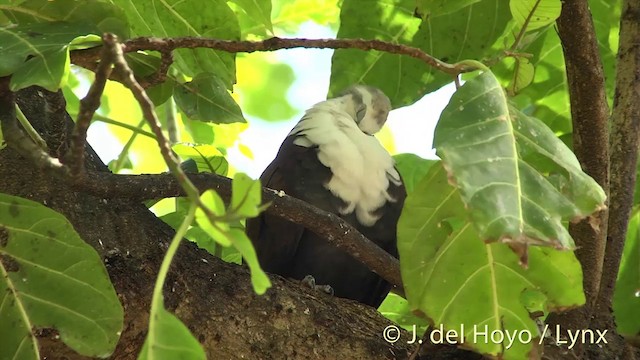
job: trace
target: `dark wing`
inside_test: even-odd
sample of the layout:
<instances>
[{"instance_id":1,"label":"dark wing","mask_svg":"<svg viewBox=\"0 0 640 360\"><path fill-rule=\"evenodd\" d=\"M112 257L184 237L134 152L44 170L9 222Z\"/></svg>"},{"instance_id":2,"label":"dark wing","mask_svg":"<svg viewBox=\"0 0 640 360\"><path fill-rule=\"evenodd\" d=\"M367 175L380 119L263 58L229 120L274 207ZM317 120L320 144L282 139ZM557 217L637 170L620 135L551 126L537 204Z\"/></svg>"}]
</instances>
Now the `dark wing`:
<instances>
[{"instance_id":1,"label":"dark wing","mask_svg":"<svg viewBox=\"0 0 640 360\"><path fill-rule=\"evenodd\" d=\"M317 158L317 147L304 147L293 144L295 136L288 136L282 144L276 157L263 173L260 178L263 186L276 190L282 190L288 195L304 200L328 211L336 212L336 206L326 196L331 194L322 186L332 177L329 169L321 164ZM306 230L301 226L275 216L263 213L259 217L247 220L247 233L254 245L261 265L265 271L293 278L292 270L299 242Z\"/></svg>"},{"instance_id":2,"label":"dark wing","mask_svg":"<svg viewBox=\"0 0 640 360\"><path fill-rule=\"evenodd\" d=\"M300 280L307 275L313 275L317 284L332 285L336 296L353 299L377 308L391 289L389 284L362 264L343 251L332 246L324 239L303 227L271 215L263 214L259 217L247 220L247 233L252 240L262 267L265 271ZM304 147L293 144L294 137L289 135L282 145L276 157L261 176L262 184L275 190L282 190L287 194L305 201L327 211L338 214L338 209L343 208L346 204L324 187L332 175L331 170L322 164L317 157L317 147ZM398 186L390 184L389 194L397 201L387 203L377 210L382 217L372 226L366 227L360 224L353 213L342 217L372 241L397 258L396 235L397 223L406 193L403 185Z\"/></svg>"}]
</instances>

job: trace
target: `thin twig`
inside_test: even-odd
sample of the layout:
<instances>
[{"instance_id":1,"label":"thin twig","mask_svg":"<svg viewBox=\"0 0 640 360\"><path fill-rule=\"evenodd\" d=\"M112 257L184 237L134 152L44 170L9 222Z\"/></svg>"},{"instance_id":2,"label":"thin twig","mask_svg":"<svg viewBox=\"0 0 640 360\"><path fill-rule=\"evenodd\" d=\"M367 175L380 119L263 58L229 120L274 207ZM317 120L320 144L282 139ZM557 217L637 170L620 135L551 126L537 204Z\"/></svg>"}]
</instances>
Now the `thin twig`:
<instances>
[{"instance_id":1,"label":"thin twig","mask_svg":"<svg viewBox=\"0 0 640 360\"><path fill-rule=\"evenodd\" d=\"M84 173L84 156L87 131L95 112L99 107L101 102L100 99L104 90L107 80L112 70L113 56L115 49L120 47L116 40L114 35L109 34L105 34L102 39L104 45L101 52L101 59L95 73L95 79L90 88L87 94L80 102L80 106L76 123L71 139L71 146L69 150L68 159L72 173L78 177Z\"/></svg>"}]
</instances>

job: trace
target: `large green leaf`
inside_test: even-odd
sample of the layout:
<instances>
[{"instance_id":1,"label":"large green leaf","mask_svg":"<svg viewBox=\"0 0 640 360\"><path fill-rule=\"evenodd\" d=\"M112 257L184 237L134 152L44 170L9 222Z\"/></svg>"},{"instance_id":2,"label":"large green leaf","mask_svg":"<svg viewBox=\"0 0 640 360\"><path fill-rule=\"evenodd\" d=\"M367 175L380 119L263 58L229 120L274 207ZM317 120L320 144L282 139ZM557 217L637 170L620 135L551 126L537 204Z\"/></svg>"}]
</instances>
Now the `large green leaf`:
<instances>
[{"instance_id":1,"label":"large green leaf","mask_svg":"<svg viewBox=\"0 0 640 360\"><path fill-rule=\"evenodd\" d=\"M165 37L188 36L208 37L233 40L240 38L240 30L236 16L224 0L212 0L207 2L205 7L200 1L190 0L152 0L148 1L114 0L113 2L123 8L131 24L133 35L138 36L160 36ZM230 89L235 82L235 55L230 53L208 49L179 49L174 52L175 64L179 70L188 76L194 76L201 72L209 72L217 74L223 82L226 88Z\"/></svg>"},{"instance_id":2,"label":"large green leaf","mask_svg":"<svg viewBox=\"0 0 640 360\"><path fill-rule=\"evenodd\" d=\"M552 311L578 306L584 303L580 265L572 252L539 247L531 249L528 270L520 266L518 257L503 243L484 244L474 226L467 221L467 211L461 200L459 191L449 184L447 172L441 164L431 166L428 173L407 198L398 226L398 246L405 292L411 309L423 314L436 329L442 327L445 331L452 330L464 335L463 345L479 352L508 359L524 359L531 352L539 334L535 321L530 318L534 310ZM516 339L509 347L509 340L501 342L482 336L474 338L474 333L486 331L490 334L495 331L530 335L532 340L521 342Z\"/></svg>"},{"instance_id":3,"label":"large green leaf","mask_svg":"<svg viewBox=\"0 0 640 360\"><path fill-rule=\"evenodd\" d=\"M454 12L472 4L479 2L481 0L416 0L416 12L421 18L425 19L431 16L446 14Z\"/></svg>"},{"instance_id":4,"label":"large green leaf","mask_svg":"<svg viewBox=\"0 0 640 360\"><path fill-rule=\"evenodd\" d=\"M71 23L83 23L92 24L100 31L96 33L112 32L122 38L127 38L129 33L129 26L126 21L126 17L122 9L108 2L89 0L58 0L54 1L44 0L28 0L3 8L3 12L12 22L23 25L33 23L57 21L63 21Z\"/></svg>"},{"instance_id":5,"label":"large green leaf","mask_svg":"<svg viewBox=\"0 0 640 360\"><path fill-rule=\"evenodd\" d=\"M640 212L637 208L630 220L618 277L613 298L613 308L619 333L631 336L637 336L640 332L640 317L638 316L640 309Z\"/></svg>"},{"instance_id":6,"label":"large green leaf","mask_svg":"<svg viewBox=\"0 0 640 360\"><path fill-rule=\"evenodd\" d=\"M415 46L444 61L451 63L468 58L479 59L489 54L493 55L492 44L503 35L510 16L507 2L499 0L483 0L451 13L428 17L423 21L414 17L415 0L387 0L372 2L364 6L361 0L345 0L341 10L341 22L338 38L364 38L377 39ZM372 51L366 52L350 49L335 50L332 62L332 71L330 93L334 94L354 83L364 83L375 86L383 90L391 100L393 108L411 104L427 93L435 90L452 81L452 77L428 66L424 63L410 57Z\"/></svg>"},{"instance_id":7,"label":"large green leaf","mask_svg":"<svg viewBox=\"0 0 640 360\"><path fill-rule=\"evenodd\" d=\"M107 357L114 349L123 326L123 310L103 264L96 251L81 239L70 224L62 215L35 202L0 193L0 320L0 359L39 359L37 341L32 331L41 328L55 328L65 343L79 353L88 356Z\"/></svg>"},{"instance_id":8,"label":"large green leaf","mask_svg":"<svg viewBox=\"0 0 640 360\"><path fill-rule=\"evenodd\" d=\"M262 24L270 33L273 33L273 27L271 21L271 9L272 7L271 0L230 0L245 11L247 15L255 21Z\"/></svg>"},{"instance_id":9,"label":"large green leaf","mask_svg":"<svg viewBox=\"0 0 640 360\"><path fill-rule=\"evenodd\" d=\"M424 159L414 154L408 153L403 154L398 154L393 156L397 168L402 178L407 193L411 193L414 189L417 183L425 176L432 165L438 162L438 160Z\"/></svg>"},{"instance_id":10,"label":"large green leaf","mask_svg":"<svg viewBox=\"0 0 640 360\"><path fill-rule=\"evenodd\" d=\"M242 114L242 111L225 87L224 82L216 75L212 73L200 73L190 82L182 85L174 90L176 103L191 119L217 123L223 123L246 122Z\"/></svg>"},{"instance_id":11,"label":"large green leaf","mask_svg":"<svg viewBox=\"0 0 640 360\"><path fill-rule=\"evenodd\" d=\"M505 93L491 72L484 72L464 84L453 96L442 114L434 135L434 144L448 171L451 180L460 191L463 200L470 210L472 219L481 239L487 241L499 241L507 243L522 256L525 263L528 244L545 245L563 249L571 249L575 244L562 222L584 218L604 206L605 193L596 182L582 171L578 161L570 150L540 121L509 107Z\"/></svg>"},{"instance_id":12,"label":"large green leaf","mask_svg":"<svg viewBox=\"0 0 640 360\"><path fill-rule=\"evenodd\" d=\"M32 85L39 85L51 91L56 91L66 80L68 74L69 54L69 46L76 38L97 32L94 26L83 23L76 24L57 22L39 23L6 28L0 28L0 76L5 76L13 74L10 85L13 91ZM89 42L93 43L93 38L89 38ZM28 60L28 56L34 56Z\"/></svg>"}]
</instances>

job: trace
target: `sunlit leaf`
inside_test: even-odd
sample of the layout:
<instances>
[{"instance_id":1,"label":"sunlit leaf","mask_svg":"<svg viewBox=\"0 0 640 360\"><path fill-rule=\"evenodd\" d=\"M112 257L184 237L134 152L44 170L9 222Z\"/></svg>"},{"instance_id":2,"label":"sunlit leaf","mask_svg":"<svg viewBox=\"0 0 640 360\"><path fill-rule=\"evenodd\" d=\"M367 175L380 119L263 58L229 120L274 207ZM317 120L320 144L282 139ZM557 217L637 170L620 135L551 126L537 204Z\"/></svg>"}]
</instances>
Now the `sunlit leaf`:
<instances>
[{"instance_id":1,"label":"sunlit leaf","mask_svg":"<svg viewBox=\"0 0 640 360\"><path fill-rule=\"evenodd\" d=\"M207 232L212 239L224 246L230 246L232 243L228 234L230 230L230 227L228 223L223 221L211 221L204 211L202 209L198 208L196 212L196 219L198 226ZM210 189L204 192L201 196L201 200L210 210L215 216L221 216L225 214L225 207L224 203L220 197L215 191Z\"/></svg>"},{"instance_id":2,"label":"sunlit leaf","mask_svg":"<svg viewBox=\"0 0 640 360\"><path fill-rule=\"evenodd\" d=\"M424 19L426 19L431 16L441 15L451 13L459 10L465 7L478 2L482 0L417 0L416 13Z\"/></svg>"},{"instance_id":3,"label":"sunlit leaf","mask_svg":"<svg viewBox=\"0 0 640 360\"><path fill-rule=\"evenodd\" d=\"M559 17L561 9L561 0L518 0L516 1L509 1L511 12L518 28L521 28L526 25L527 31L535 30L546 26L554 22Z\"/></svg>"},{"instance_id":4,"label":"sunlit leaf","mask_svg":"<svg viewBox=\"0 0 640 360\"><path fill-rule=\"evenodd\" d=\"M399 171L406 189L407 193L411 193L416 185L427 173L432 165L438 162L437 160L424 159L414 154L407 153L405 154L399 154L393 156L397 167Z\"/></svg>"},{"instance_id":5,"label":"sunlit leaf","mask_svg":"<svg viewBox=\"0 0 640 360\"><path fill-rule=\"evenodd\" d=\"M519 253L526 264L527 245L545 245L563 249L573 249L574 242L562 222L586 217L604 206L605 194L595 181L583 172L575 156L541 121L527 116L508 105L506 95L492 73L485 72L464 84L453 96L442 114L434 135L434 144L455 186L460 189L461 196L471 212L471 216L482 240L506 242Z\"/></svg>"},{"instance_id":6,"label":"sunlit leaf","mask_svg":"<svg viewBox=\"0 0 640 360\"><path fill-rule=\"evenodd\" d=\"M307 21L313 21L317 24L334 27L338 22L340 8L338 5L338 0L292 0L290 1L279 1L273 3L272 22L275 26L286 32L293 34L298 30L299 25Z\"/></svg>"},{"instance_id":7,"label":"sunlit leaf","mask_svg":"<svg viewBox=\"0 0 640 360\"><path fill-rule=\"evenodd\" d=\"M485 244L467 218L467 211L461 200L459 191L449 184L447 173L442 165L432 165L428 173L407 198L398 226L398 245L404 288L411 310L421 313L437 328L441 326L446 330L459 331L464 325L465 346L485 354L511 359L526 358L535 342L514 342L510 347L506 341L502 343L481 337L473 341L474 329L490 333L495 330L512 332L529 331L532 337L540 336L536 324L531 318L530 310L541 306L549 310L559 310L578 306L584 303L580 265L572 252L539 247L530 249L529 269L520 266L518 257L503 243Z\"/></svg>"},{"instance_id":8,"label":"sunlit leaf","mask_svg":"<svg viewBox=\"0 0 640 360\"><path fill-rule=\"evenodd\" d=\"M513 72L513 77L511 82L507 90L510 96L514 96L527 86L530 85L534 78L534 68L528 59L524 58L517 58L515 61L515 68Z\"/></svg>"},{"instance_id":9,"label":"sunlit leaf","mask_svg":"<svg viewBox=\"0 0 640 360\"><path fill-rule=\"evenodd\" d=\"M232 197L229 210L243 217L256 217L260 212L262 188L260 181L252 179L244 173L239 173L234 176L232 184Z\"/></svg>"},{"instance_id":10,"label":"sunlit leaf","mask_svg":"<svg viewBox=\"0 0 640 360\"><path fill-rule=\"evenodd\" d=\"M220 78L214 74L210 73L200 73L191 82L182 85L175 89L175 97L176 103L187 116L191 119L217 123L223 123L246 122L238 105L229 93Z\"/></svg>"},{"instance_id":11,"label":"sunlit leaf","mask_svg":"<svg viewBox=\"0 0 640 360\"><path fill-rule=\"evenodd\" d=\"M38 328L54 328L66 344L82 355L96 357L106 357L114 351L123 325L123 310L102 261L94 249L83 241L74 230L71 224L60 214L36 202L0 193L0 319L1 359L38 359L38 343L32 331Z\"/></svg>"},{"instance_id":12,"label":"sunlit leaf","mask_svg":"<svg viewBox=\"0 0 640 360\"><path fill-rule=\"evenodd\" d=\"M115 4L122 7L131 25L133 36L152 36L163 37L192 36L234 40L240 38L240 30L236 16L224 0L210 0L204 7L200 2L192 0L141 1L123 0L112 0ZM173 52L175 64L182 73L192 77L202 72L208 72L216 74L223 83L225 88L230 89L235 82L235 55L231 53L202 48L200 49L179 49Z\"/></svg>"},{"instance_id":13,"label":"sunlit leaf","mask_svg":"<svg viewBox=\"0 0 640 360\"><path fill-rule=\"evenodd\" d=\"M197 167L197 172L205 172L214 173L225 176L227 175L229 165L227 161L219 150L213 146L209 145L199 145L191 146L187 144L175 144L172 148L183 160L188 159L193 159Z\"/></svg>"},{"instance_id":14,"label":"sunlit leaf","mask_svg":"<svg viewBox=\"0 0 640 360\"><path fill-rule=\"evenodd\" d=\"M416 334L423 334L426 330L429 324L425 319L419 317L412 313L412 310L409 306L408 301L400 296L390 292L378 309L379 312L389 319L411 332L415 331Z\"/></svg>"},{"instance_id":15,"label":"sunlit leaf","mask_svg":"<svg viewBox=\"0 0 640 360\"><path fill-rule=\"evenodd\" d=\"M264 25L269 32L273 33L273 27L271 21L271 0L230 0L239 6L252 18L256 21Z\"/></svg>"},{"instance_id":16,"label":"sunlit leaf","mask_svg":"<svg viewBox=\"0 0 640 360\"><path fill-rule=\"evenodd\" d=\"M243 230L237 229L230 229L230 235L233 239L233 245L240 253L245 262L251 270L251 279L254 290L259 296L265 293L267 289L271 287L271 283L270 280L261 268L259 264L255 250L252 243Z\"/></svg>"},{"instance_id":17,"label":"sunlit leaf","mask_svg":"<svg viewBox=\"0 0 640 360\"><path fill-rule=\"evenodd\" d=\"M487 55L494 55L491 45L502 37L510 16L507 2L500 0L483 0L450 14L429 17L423 21L414 17L413 11L415 4L415 0L385 0L363 7L360 0L345 0L341 10L341 22L338 38L366 38L377 39L416 46L433 56L450 63L469 58L480 59ZM330 93L335 94L354 83L363 83L378 87L388 95L394 108L410 104L421 98L427 93L434 91L453 80L450 76L410 57L372 51L365 52L352 49L335 50L332 61L332 71Z\"/></svg>"},{"instance_id":18,"label":"sunlit leaf","mask_svg":"<svg viewBox=\"0 0 640 360\"><path fill-rule=\"evenodd\" d=\"M155 313L149 314L155 318L154 326L150 328L142 349L137 360L156 359L187 359L191 360L206 359L206 355L199 341L192 335L187 327L174 315L166 310L162 306L157 309Z\"/></svg>"}]
</instances>

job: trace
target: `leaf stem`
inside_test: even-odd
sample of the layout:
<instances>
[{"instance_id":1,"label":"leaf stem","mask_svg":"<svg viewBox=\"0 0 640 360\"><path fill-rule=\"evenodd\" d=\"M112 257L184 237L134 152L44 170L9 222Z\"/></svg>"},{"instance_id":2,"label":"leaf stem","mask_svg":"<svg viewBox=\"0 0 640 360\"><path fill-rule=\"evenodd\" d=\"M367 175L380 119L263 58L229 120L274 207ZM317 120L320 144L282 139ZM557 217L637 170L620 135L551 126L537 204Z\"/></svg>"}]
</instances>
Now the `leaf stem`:
<instances>
[{"instance_id":1,"label":"leaf stem","mask_svg":"<svg viewBox=\"0 0 640 360\"><path fill-rule=\"evenodd\" d=\"M120 153L112 170L113 173L118 173L121 169L124 163L125 157L126 157L138 134L140 134L140 131L133 131L130 137ZM137 128L141 130L141 128L146 121L147 120L143 119L138 124Z\"/></svg>"},{"instance_id":2,"label":"leaf stem","mask_svg":"<svg viewBox=\"0 0 640 360\"><path fill-rule=\"evenodd\" d=\"M162 293L164 285L172 260L175 255L180 244L189 227L192 223L195 217L195 213L198 206L195 202L192 202L185 218L176 232L168 248L162 263L155 283L150 310L149 328L148 337L149 345L148 349L151 349L155 334L155 323L159 315L158 310L164 307Z\"/></svg>"},{"instance_id":3,"label":"leaf stem","mask_svg":"<svg viewBox=\"0 0 640 360\"><path fill-rule=\"evenodd\" d=\"M21 110L17 103L15 105L16 112L16 116L22 126L29 136L34 142L36 144L42 149L46 151L48 150L48 146L46 142L42 138L36 130L34 129L29 121Z\"/></svg>"}]
</instances>

